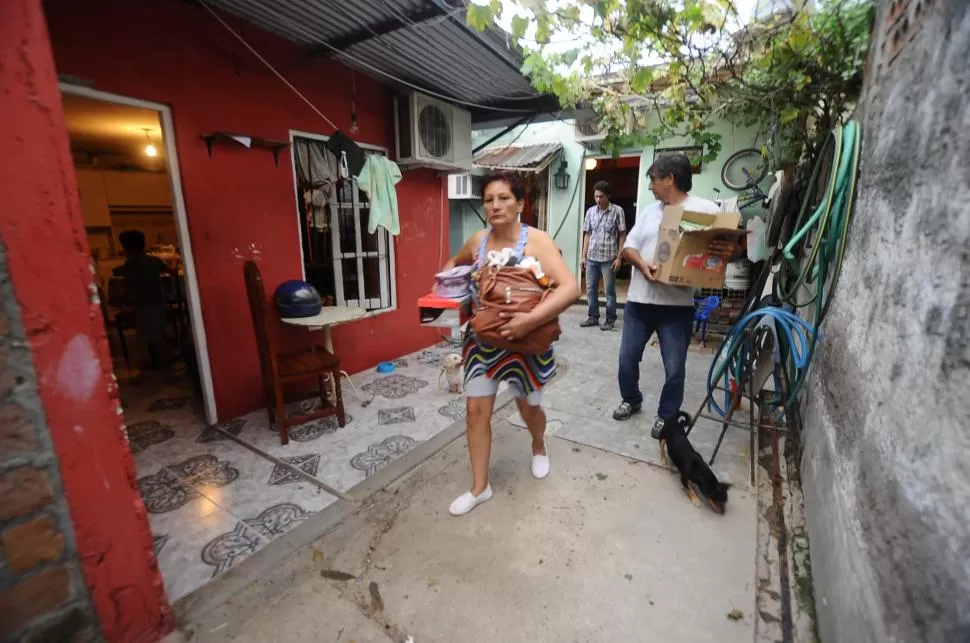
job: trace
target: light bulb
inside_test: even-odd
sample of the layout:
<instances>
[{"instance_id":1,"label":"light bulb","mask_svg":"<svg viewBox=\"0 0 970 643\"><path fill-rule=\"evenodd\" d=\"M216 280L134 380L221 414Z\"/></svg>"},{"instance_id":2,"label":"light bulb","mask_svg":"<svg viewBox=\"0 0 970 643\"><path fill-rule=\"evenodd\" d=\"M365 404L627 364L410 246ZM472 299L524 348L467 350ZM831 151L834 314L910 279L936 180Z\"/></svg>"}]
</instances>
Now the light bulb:
<instances>
[{"instance_id":1,"label":"light bulb","mask_svg":"<svg viewBox=\"0 0 970 643\"><path fill-rule=\"evenodd\" d=\"M598 164L597 159L593 158L587 158L584 163L585 170L595 170Z\"/></svg>"},{"instance_id":2,"label":"light bulb","mask_svg":"<svg viewBox=\"0 0 970 643\"><path fill-rule=\"evenodd\" d=\"M157 154L157 148L152 144L148 144L145 149L145 154L150 157L155 157Z\"/></svg>"}]
</instances>

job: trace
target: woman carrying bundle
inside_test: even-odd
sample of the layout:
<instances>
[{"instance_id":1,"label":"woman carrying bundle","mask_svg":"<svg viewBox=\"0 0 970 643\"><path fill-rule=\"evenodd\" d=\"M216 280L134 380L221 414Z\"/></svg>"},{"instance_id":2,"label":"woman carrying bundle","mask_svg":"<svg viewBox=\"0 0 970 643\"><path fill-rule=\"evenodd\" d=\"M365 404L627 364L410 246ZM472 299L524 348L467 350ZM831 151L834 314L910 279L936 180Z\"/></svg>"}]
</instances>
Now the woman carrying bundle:
<instances>
[{"instance_id":1,"label":"woman carrying bundle","mask_svg":"<svg viewBox=\"0 0 970 643\"><path fill-rule=\"evenodd\" d=\"M483 183L483 204L489 228L475 233L442 269L448 270L460 265L474 266L473 283L488 272L495 286L496 261L508 261L508 265L529 266L539 277L534 288L525 287L520 290L547 290L529 311L499 313L502 324L486 332L493 334L493 341L477 322L483 318L483 301L475 288L476 317L463 337L464 385L467 405L466 430L472 473L472 488L454 500L449 512L456 516L464 514L493 497L488 475L491 445L491 419L499 383L507 382L516 399L518 409L532 437L532 474L539 480L549 475L550 465L544 441L546 418L540 406L542 387L555 375L555 359L551 345L540 350L523 352L500 347L540 342L549 337L550 327L555 326L558 337L558 316L577 300L580 294L578 284L549 235L519 222L526 192L522 179L514 173L500 172L486 177Z\"/></svg>"}]
</instances>

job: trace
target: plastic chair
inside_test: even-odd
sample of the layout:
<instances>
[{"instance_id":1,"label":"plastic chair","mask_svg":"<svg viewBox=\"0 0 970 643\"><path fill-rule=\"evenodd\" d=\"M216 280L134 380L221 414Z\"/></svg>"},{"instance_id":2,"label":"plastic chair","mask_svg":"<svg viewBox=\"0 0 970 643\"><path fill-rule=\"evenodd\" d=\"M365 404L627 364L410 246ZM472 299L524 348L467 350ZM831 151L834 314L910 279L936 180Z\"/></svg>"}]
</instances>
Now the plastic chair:
<instances>
[{"instance_id":1,"label":"plastic chair","mask_svg":"<svg viewBox=\"0 0 970 643\"><path fill-rule=\"evenodd\" d=\"M714 295L701 299L695 299L695 310L694 315L695 325L694 332L701 331L701 344L706 346L706 332L710 315L721 305L721 297Z\"/></svg>"}]
</instances>

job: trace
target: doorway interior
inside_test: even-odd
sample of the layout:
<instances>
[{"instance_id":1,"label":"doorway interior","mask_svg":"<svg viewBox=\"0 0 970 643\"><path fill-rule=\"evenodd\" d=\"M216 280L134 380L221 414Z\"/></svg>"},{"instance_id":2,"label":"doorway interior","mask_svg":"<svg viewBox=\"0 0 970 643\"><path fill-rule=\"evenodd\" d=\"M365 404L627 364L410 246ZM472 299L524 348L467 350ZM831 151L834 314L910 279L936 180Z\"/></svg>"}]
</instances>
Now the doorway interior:
<instances>
[{"instance_id":1,"label":"doorway interior","mask_svg":"<svg viewBox=\"0 0 970 643\"><path fill-rule=\"evenodd\" d=\"M214 421L215 409L197 287L180 188L169 114L165 106L62 84L63 107L94 275L123 407L128 410L145 405L156 408L167 406L203 421ZM127 249L143 244L143 252L128 257Z\"/></svg>"}]
</instances>

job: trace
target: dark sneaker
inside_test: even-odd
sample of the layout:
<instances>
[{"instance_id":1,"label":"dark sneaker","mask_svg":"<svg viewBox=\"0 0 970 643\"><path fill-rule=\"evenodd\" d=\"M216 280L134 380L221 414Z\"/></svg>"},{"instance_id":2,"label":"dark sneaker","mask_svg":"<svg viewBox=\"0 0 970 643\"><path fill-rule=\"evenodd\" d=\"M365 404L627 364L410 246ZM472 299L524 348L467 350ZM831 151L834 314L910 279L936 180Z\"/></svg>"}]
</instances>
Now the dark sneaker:
<instances>
[{"instance_id":1,"label":"dark sneaker","mask_svg":"<svg viewBox=\"0 0 970 643\"><path fill-rule=\"evenodd\" d=\"M593 318L589 318L580 324L580 328L587 328L599 325L598 319Z\"/></svg>"},{"instance_id":2,"label":"dark sneaker","mask_svg":"<svg viewBox=\"0 0 970 643\"><path fill-rule=\"evenodd\" d=\"M641 410L641 405L633 405L623 401L615 410L613 413L613 419L620 421L628 420L633 415L637 413Z\"/></svg>"},{"instance_id":3,"label":"dark sneaker","mask_svg":"<svg viewBox=\"0 0 970 643\"><path fill-rule=\"evenodd\" d=\"M615 325L615 321L607 320L609 321L605 321L601 327L602 332L603 331L610 331L614 329Z\"/></svg>"},{"instance_id":4,"label":"dark sneaker","mask_svg":"<svg viewBox=\"0 0 970 643\"><path fill-rule=\"evenodd\" d=\"M663 437L663 432L665 423L664 420L657 416L654 421L651 431L651 438L659 440Z\"/></svg>"}]
</instances>

